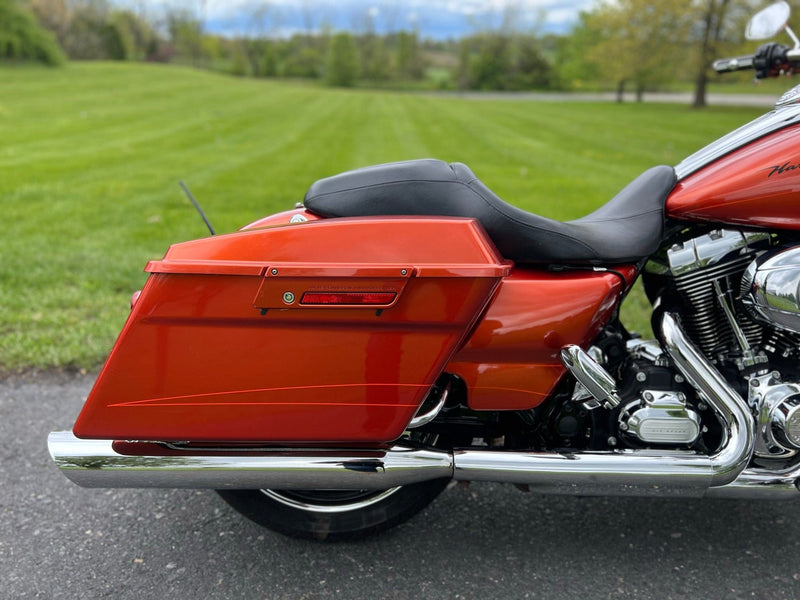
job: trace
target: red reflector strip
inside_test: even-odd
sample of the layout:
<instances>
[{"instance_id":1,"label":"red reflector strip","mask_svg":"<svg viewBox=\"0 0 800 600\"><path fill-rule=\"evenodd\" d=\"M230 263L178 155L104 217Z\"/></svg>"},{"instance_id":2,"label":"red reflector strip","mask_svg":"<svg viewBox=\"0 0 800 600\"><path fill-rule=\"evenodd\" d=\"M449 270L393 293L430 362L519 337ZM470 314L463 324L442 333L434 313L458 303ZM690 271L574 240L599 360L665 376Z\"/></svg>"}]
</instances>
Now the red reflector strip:
<instances>
[{"instance_id":1,"label":"red reflector strip","mask_svg":"<svg viewBox=\"0 0 800 600\"><path fill-rule=\"evenodd\" d=\"M301 304L308 305L387 305L392 303L396 296L396 292L307 292L302 295Z\"/></svg>"}]
</instances>

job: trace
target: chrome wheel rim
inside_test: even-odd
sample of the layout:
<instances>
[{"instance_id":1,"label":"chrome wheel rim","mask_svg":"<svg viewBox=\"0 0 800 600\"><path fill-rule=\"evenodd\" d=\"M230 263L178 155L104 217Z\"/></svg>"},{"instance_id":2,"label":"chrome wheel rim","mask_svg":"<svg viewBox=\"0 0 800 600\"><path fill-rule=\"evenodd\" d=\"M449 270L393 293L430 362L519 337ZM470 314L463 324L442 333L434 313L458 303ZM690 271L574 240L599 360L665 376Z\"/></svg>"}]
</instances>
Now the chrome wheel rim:
<instances>
[{"instance_id":1,"label":"chrome wheel rim","mask_svg":"<svg viewBox=\"0 0 800 600\"><path fill-rule=\"evenodd\" d=\"M260 489L262 494L286 506L312 513L339 513L357 510L373 505L391 496L401 489L401 486L383 490L280 490Z\"/></svg>"}]
</instances>

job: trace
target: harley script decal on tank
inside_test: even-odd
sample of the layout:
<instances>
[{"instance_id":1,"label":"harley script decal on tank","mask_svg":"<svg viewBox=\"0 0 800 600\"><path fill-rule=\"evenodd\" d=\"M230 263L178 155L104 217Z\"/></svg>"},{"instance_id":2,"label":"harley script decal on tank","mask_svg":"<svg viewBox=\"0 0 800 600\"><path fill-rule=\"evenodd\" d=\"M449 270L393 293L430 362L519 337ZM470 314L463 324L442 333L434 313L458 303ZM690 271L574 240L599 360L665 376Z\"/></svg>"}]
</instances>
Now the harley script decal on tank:
<instances>
[{"instance_id":1,"label":"harley script decal on tank","mask_svg":"<svg viewBox=\"0 0 800 600\"><path fill-rule=\"evenodd\" d=\"M796 164L792 164L792 161L787 161L781 165L775 165L768 168L770 171L767 177L772 177L773 175L780 174L795 170L800 169L800 160Z\"/></svg>"}]
</instances>

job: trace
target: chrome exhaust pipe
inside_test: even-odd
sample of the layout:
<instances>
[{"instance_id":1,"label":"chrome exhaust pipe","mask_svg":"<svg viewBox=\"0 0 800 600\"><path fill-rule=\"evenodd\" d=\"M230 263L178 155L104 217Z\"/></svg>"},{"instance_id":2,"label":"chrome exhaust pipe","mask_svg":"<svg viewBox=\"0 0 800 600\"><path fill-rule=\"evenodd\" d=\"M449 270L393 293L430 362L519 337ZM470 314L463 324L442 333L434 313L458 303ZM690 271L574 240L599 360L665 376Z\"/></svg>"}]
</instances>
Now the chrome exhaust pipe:
<instances>
[{"instance_id":1,"label":"chrome exhaust pipe","mask_svg":"<svg viewBox=\"0 0 800 600\"><path fill-rule=\"evenodd\" d=\"M800 479L800 464L789 469L778 471L771 471L757 468L745 469L736 480L724 486L710 488L705 497L753 500L794 500L798 498Z\"/></svg>"},{"instance_id":2,"label":"chrome exhaust pipe","mask_svg":"<svg viewBox=\"0 0 800 600\"><path fill-rule=\"evenodd\" d=\"M664 312L660 325L663 346L678 368L715 411L722 424L725 435L720 448L714 455L708 456L686 451L669 452L642 450L565 454L543 453L511 453L481 450L456 450L454 458L455 478L464 480L497 481L528 485L536 492L583 495L622 495L626 496L671 495L703 497L709 489L731 483L743 472L754 452L754 423L746 404L731 388L715 368L691 343L672 314ZM591 370L583 370L590 376Z\"/></svg>"},{"instance_id":3,"label":"chrome exhaust pipe","mask_svg":"<svg viewBox=\"0 0 800 600\"><path fill-rule=\"evenodd\" d=\"M54 461L67 478L83 487L136 487L238 489L385 489L432 479L453 477L452 457L448 452L396 447L386 450L352 450L342 451L322 449L292 450L285 449L261 452L176 452L163 456L124 455L115 451L112 440L83 440L68 432L51 432L48 438L49 451Z\"/></svg>"},{"instance_id":4,"label":"chrome exhaust pipe","mask_svg":"<svg viewBox=\"0 0 800 600\"><path fill-rule=\"evenodd\" d=\"M723 486L736 480L752 458L754 450L755 428L754 420L746 403L727 383L723 377L699 351L691 344L679 325L676 317L670 313L663 313L660 325L661 338L665 349L677 367L690 383L712 407L720 420L725 434L721 448L713 455L709 457L713 474L711 487Z\"/></svg>"},{"instance_id":5,"label":"chrome exhaust pipe","mask_svg":"<svg viewBox=\"0 0 800 600\"><path fill-rule=\"evenodd\" d=\"M526 484L541 493L640 496L644 495L701 497L710 489L723 491L729 483L739 490L770 489L782 496L796 483L800 472L764 479L760 473L743 472L752 455L754 443L754 423L746 405L713 366L692 345L672 314L664 313L660 328L665 349L686 378L714 409L726 432L720 449L712 456L683 451L630 450L563 454L464 449L451 452L395 447L385 450L286 449L252 452L173 452L163 456L128 456L115 451L111 440L80 440L70 432L50 433L49 448L55 462L68 478L83 487L157 487L259 489L383 489L439 478Z\"/></svg>"}]
</instances>

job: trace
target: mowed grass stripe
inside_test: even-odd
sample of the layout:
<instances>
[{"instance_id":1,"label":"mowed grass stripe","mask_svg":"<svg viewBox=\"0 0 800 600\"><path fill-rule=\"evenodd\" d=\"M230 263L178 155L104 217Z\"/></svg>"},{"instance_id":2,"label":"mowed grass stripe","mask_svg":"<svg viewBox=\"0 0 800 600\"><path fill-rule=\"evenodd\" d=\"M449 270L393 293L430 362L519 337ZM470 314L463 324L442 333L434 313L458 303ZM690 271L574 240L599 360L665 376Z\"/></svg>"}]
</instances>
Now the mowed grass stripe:
<instances>
[{"instance_id":1,"label":"mowed grass stripe","mask_svg":"<svg viewBox=\"0 0 800 600\"><path fill-rule=\"evenodd\" d=\"M676 106L475 101L400 93L324 89L306 84L236 79L186 68L130 64L74 63L62 70L0 67L0 354L0 368L97 367L108 351L125 318L130 293L143 285L145 261L162 256L170 243L208 234L176 183L186 180L220 232L230 231L265 214L291 208L315 179L370 164L425 157L464 162L504 199L527 209L560 219L576 218L596 208L643 170L657 163L672 164L716 137L758 115L757 109L724 109L699 112ZM642 307L633 317L635 327L647 320Z\"/></svg>"}]
</instances>

